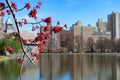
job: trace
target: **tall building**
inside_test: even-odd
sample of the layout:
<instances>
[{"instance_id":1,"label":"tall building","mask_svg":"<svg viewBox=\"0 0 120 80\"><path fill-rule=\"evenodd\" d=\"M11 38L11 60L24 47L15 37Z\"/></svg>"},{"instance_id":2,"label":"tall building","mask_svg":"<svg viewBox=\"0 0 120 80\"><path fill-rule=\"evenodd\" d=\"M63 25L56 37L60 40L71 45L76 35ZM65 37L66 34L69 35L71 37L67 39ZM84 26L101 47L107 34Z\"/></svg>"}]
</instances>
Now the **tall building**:
<instances>
[{"instance_id":1,"label":"tall building","mask_svg":"<svg viewBox=\"0 0 120 80\"><path fill-rule=\"evenodd\" d=\"M82 39L81 41L82 35L82 29L81 22L79 21L77 21L74 26L72 26L71 30L73 33L72 37L73 36L74 37L74 41L73 44L74 48L73 51L76 52L80 52L81 50L81 45Z\"/></svg>"},{"instance_id":2,"label":"tall building","mask_svg":"<svg viewBox=\"0 0 120 80\"><path fill-rule=\"evenodd\" d=\"M84 51L86 46L85 46L88 38L93 36L91 35L94 33L95 29L95 27L91 26L82 26L80 21L77 21L75 25L72 27L71 28L71 29L73 33L72 37L73 35L74 37L74 41L73 43L74 47L74 51L73 49L74 52L79 52Z\"/></svg>"},{"instance_id":3,"label":"tall building","mask_svg":"<svg viewBox=\"0 0 120 80\"><path fill-rule=\"evenodd\" d=\"M98 19L98 22L96 24L98 30L101 31L106 32L107 26L108 25L107 22L103 22L103 20L102 19Z\"/></svg>"},{"instance_id":4,"label":"tall building","mask_svg":"<svg viewBox=\"0 0 120 80\"><path fill-rule=\"evenodd\" d=\"M5 33L7 33L7 34L15 32L15 29L14 29L12 20L9 18L8 18L5 24Z\"/></svg>"},{"instance_id":5,"label":"tall building","mask_svg":"<svg viewBox=\"0 0 120 80\"><path fill-rule=\"evenodd\" d=\"M0 30L4 31L3 30L5 29L3 29L4 17L2 16L0 16Z\"/></svg>"},{"instance_id":6,"label":"tall building","mask_svg":"<svg viewBox=\"0 0 120 80\"><path fill-rule=\"evenodd\" d=\"M107 31L111 31L111 38L114 39L120 39L120 13L116 12L112 12L112 13L108 15L108 24Z\"/></svg>"}]
</instances>

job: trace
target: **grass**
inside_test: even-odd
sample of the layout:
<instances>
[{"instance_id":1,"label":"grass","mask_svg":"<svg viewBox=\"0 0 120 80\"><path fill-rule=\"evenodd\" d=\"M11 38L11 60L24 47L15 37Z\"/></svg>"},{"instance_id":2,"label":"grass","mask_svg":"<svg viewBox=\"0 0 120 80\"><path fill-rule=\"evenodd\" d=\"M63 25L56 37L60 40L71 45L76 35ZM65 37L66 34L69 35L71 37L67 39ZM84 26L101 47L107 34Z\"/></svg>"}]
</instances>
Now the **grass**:
<instances>
[{"instance_id":1,"label":"grass","mask_svg":"<svg viewBox=\"0 0 120 80\"><path fill-rule=\"evenodd\" d=\"M6 56L0 56L0 62L2 62L10 59L10 57Z\"/></svg>"}]
</instances>

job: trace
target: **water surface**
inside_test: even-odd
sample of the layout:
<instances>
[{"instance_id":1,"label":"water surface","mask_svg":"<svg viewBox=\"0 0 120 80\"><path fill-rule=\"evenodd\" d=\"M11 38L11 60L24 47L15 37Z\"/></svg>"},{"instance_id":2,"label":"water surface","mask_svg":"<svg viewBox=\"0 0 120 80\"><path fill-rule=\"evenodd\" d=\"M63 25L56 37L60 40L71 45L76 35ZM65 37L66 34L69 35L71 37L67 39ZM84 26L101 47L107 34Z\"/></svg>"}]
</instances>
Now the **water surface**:
<instances>
[{"instance_id":1,"label":"water surface","mask_svg":"<svg viewBox=\"0 0 120 80\"><path fill-rule=\"evenodd\" d=\"M120 80L120 59L119 55L105 55L81 54L41 54L40 57L39 61L36 64L36 66L34 66L27 60L25 60L24 65L22 69L22 80ZM20 65L15 61L17 60L11 60L9 61L8 61L0 63L0 80L19 80L20 75L19 71L20 69Z\"/></svg>"}]
</instances>

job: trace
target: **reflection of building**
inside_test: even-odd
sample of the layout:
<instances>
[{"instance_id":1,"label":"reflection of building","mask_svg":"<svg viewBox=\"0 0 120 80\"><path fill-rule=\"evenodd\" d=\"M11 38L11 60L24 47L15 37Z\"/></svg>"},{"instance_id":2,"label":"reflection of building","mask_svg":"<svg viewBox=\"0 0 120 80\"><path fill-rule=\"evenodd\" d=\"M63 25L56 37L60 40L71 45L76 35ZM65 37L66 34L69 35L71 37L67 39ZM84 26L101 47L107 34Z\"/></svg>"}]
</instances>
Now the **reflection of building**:
<instances>
[{"instance_id":1,"label":"reflection of building","mask_svg":"<svg viewBox=\"0 0 120 80\"><path fill-rule=\"evenodd\" d=\"M112 14L109 14L108 17L108 26L107 30L110 31L111 31L112 39L120 39L120 13L116 12L112 12Z\"/></svg>"}]
</instances>

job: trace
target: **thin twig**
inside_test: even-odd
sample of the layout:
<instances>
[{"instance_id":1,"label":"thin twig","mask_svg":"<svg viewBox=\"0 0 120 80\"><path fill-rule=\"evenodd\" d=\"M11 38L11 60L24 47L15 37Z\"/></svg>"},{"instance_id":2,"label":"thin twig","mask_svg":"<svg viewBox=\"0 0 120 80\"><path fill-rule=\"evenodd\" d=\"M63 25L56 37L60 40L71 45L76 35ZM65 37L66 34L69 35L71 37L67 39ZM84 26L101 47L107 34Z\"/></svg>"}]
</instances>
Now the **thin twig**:
<instances>
[{"instance_id":1,"label":"thin twig","mask_svg":"<svg viewBox=\"0 0 120 80\"><path fill-rule=\"evenodd\" d=\"M0 10L1 11L9 7L7 5L5 8L1 9Z\"/></svg>"},{"instance_id":2,"label":"thin twig","mask_svg":"<svg viewBox=\"0 0 120 80\"><path fill-rule=\"evenodd\" d=\"M24 8L18 9L15 11L20 11L24 9L26 6L22 7Z\"/></svg>"},{"instance_id":3,"label":"thin twig","mask_svg":"<svg viewBox=\"0 0 120 80\"><path fill-rule=\"evenodd\" d=\"M40 21L38 22L28 22L24 23L26 22L22 22L20 23L31 24L39 24L44 21Z\"/></svg>"}]
</instances>

